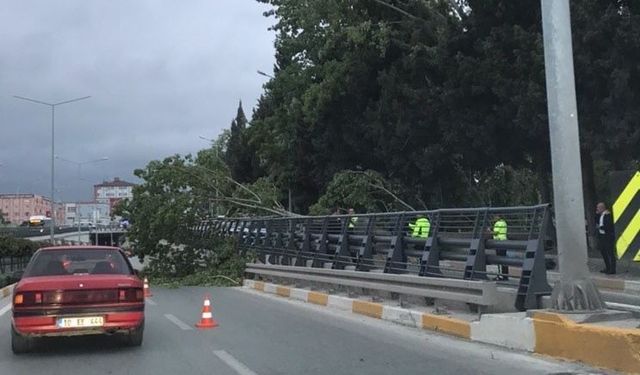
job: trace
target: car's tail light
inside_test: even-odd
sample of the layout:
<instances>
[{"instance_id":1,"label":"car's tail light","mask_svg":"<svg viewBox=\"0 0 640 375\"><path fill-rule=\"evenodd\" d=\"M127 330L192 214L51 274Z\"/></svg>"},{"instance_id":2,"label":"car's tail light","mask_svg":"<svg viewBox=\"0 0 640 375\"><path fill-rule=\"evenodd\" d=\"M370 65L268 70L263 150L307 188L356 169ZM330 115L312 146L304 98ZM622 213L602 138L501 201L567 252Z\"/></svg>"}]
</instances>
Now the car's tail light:
<instances>
[{"instance_id":1,"label":"car's tail light","mask_svg":"<svg viewBox=\"0 0 640 375\"><path fill-rule=\"evenodd\" d=\"M14 305L21 306L27 306L42 305L42 292L23 292L21 293L17 293L14 297Z\"/></svg>"},{"instance_id":2,"label":"car's tail light","mask_svg":"<svg viewBox=\"0 0 640 375\"><path fill-rule=\"evenodd\" d=\"M126 289L119 289L119 301L122 302L136 302L143 301L144 297L142 288L128 288Z\"/></svg>"}]
</instances>

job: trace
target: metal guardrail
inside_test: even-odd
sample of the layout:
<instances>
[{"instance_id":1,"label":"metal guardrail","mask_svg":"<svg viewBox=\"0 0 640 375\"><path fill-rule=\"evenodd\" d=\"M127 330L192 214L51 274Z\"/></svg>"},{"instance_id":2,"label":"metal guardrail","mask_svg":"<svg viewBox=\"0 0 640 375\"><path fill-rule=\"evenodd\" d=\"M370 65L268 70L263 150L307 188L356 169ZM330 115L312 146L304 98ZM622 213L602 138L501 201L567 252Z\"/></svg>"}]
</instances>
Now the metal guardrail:
<instances>
[{"instance_id":1,"label":"metal guardrail","mask_svg":"<svg viewBox=\"0 0 640 375\"><path fill-rule=\"evenodd\" d=\"M510 278L509 283L517 288L515 307L519 310L540 308L540 297L552 293L546 276L545 243L549 217L549 205L501 208L449 209L374 214L317 216L276 218L232 218L203 222L194 230L201 236L236 237L241 251L255 251L262 262L276 265L374 272L389 274L408 274L450 280L452 285L457 280L487 280L495 277ZM431 223L428 238L414 237L410 226L420 217L427 217ZM508 223L507 240L493 240L492 227L498 216ZM506 272L507 265L521 269L521 276L515 277ZM440 263L444 260L462 264L461 268L447 267ZM488 272L487 265L498 265L498 272Z\"/></svg>"},{"instance_id":2,"label":"metal guardrail","mask_svg":"<svg viewBox=\"0 0 640 375\"><path fill-rule=\"evenodd\" d=\"M10 256L0 257L0 274L7 274L15 271L22 270L25 268L31 258L32 255L27 255L23 256Z\"/></svg>"},{"instance_id":3,"label":"metal guardrail","mask_svg":"<svg viewBox=\"0 0 640 375\"><path fill-rule=\"evenodd\" d=\"M16 227L12 228L0 228L0 236L5 236L19 238L24 238L46 236L50 235L50 231L49 227ZM70 227L62 228L59 227L54 229L54 234L74 233L78 231L77 227L75 228ZM81 228L84 230L88 230L88 228Z\"/></svg>"},{"instance_id":4,"label":"metal guardrail","mask_svg":"<svg viewBox=\"0 0 640 375\"><path fill-rule=\"evenodd\" d=\"M8 256L0 257L0 287L3 287L11 283L9 276L16 271L20 271L25 269L32 256L31 253L30 255L18 256Z\"/></svg>"},{"instance_id":5,"label":"metal guardrail","mask_svg":"<svg viewBox=\"0 0 640 375\"><path fill-rule=\"evenodd\" d=\"M459 301L484 306L490 306L497 303L497 288L495 283L486 281L454 280L431 277L419 277L412 275L405 275L313 268L289 266L281 266L250 263L244 272L250 273L299 280L311 281L377 290L410 295Z\"/></svg>"}]
</instances>

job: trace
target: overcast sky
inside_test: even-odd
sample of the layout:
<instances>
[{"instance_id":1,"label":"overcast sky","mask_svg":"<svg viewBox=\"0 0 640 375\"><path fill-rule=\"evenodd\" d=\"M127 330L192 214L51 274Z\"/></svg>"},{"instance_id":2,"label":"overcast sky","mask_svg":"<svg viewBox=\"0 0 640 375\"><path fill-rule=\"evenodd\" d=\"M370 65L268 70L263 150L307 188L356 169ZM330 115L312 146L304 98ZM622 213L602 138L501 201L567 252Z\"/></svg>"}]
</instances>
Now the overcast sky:
<instances>
[{"instance_id":1,"label":"overcast sky","mask_svg":"<svg viewBox=\"0 0 640 375\"><path fill-rule=\"evenodd\" d=\"M91 197L93 184L117 176L136 183L131 171L150 161L176 153L192 153L208 145L199 136L214 138L231 123L240 98L249 117L267 78L256 74L257 69L271 73L274 61L273 33L267 29L275 21L261 16L268 7L253 0L3 0L0 7L0 164L0 193L33 192L50 196L51 110L47 107L15 99L13 95L25 96L48 102L56 102L91 95L91 99L56 107L56 154L69 160L84 161L108 157L108 161L83 165L79 181L76 164L56 160L57 197L66 201L86 200Z\"/></svg>"}]
</instances>

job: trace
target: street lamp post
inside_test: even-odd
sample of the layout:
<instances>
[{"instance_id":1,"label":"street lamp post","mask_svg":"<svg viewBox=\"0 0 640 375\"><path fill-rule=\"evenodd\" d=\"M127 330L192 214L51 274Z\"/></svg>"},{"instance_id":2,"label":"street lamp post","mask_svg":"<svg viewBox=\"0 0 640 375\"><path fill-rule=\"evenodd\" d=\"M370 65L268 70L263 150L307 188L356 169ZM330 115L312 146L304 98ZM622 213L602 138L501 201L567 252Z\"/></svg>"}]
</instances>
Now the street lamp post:
<instances>
[{"instance_id":1,"label":"street lamp post","mask_svg":"<svg viewBox=\"0 0 640 375\"><path fill-rule=\"evenodd\" d=\"M50 238L51 243L54 244L55 236L55 218L56 214L55 205L55 181L54 177L55 167L55 108L58 106L91 98L88 96L82 97L55 103L50 103L30 98L14 95L15 98L43 105L49 106L51 109L51 215Z\"/></svg>"},{"instance_id":2,"label":"street lamp post","mask_svg":"<svg viewBox=\"0 0 640 375\"><path fill-rule=\"evenodd\" d=\"M257 71L258 74L269 78L274 79L274 76L271 75L262 71L258 70Z\"/></svg>"},{"instance_id":3,"label":"street lamp post","mask_svg":"<svg viewBox=\"0 0 640 375\"><path fill-rule=\"evenodd\" d=\"M589 274L588 267L586 235L584 225L584 213L580 149L571 32L569 0L541 0L542 11L545 69L549 120L553 183L559 267L561 277L554 287L552 295L552 307L558 310L569 312L602 310L605 306L601 296Z\"/></svg>"},{"instance_id":4,"label":"street lamp post","mask_svg":"<svg viewBox=\"0 0 640 375\"><path fill-rule=\"evenodd\" d=\"M85 164L96 163L109 160L107 156L97 159L82 161L77 161L63 158L57 155L56 154L55 158L63 161L77 165L77 175L78 181L82 181L81 174L81 167ZM76 217L78 225L78 243L82 242L81 241L81 224L79 210L79 201L76 201L76 208L75 206L76 213Z\"/></svg>"}]
</instances>

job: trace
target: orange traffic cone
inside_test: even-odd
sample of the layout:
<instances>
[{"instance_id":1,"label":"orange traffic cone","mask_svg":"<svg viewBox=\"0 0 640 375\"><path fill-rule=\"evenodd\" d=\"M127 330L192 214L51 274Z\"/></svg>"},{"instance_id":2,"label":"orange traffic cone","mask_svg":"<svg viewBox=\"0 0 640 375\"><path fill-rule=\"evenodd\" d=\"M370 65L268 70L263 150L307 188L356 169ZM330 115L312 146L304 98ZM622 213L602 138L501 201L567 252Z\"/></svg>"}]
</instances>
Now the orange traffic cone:
<instances>
[{"instance_id":1,"label":"orange traffic cone","mask_svg":"<svg viewBox=\"0 0 640 375\"><path fill-rule=\"evenodd\" d=\"M152 295L152 294L149 287L148 279L145 276L144 281L144 287L143 285L144 293L144 297L151 297Z\"/></svg>"},{"instance_id":2,"label":"orange traffic cone","mask_svg":"<svg viewBox=\"0 0 640 375\"><path fill-rule=\"evenodd\" d=\"M198 329L209 329L214 328L218 326L218 322L213 319L211 306L210 305L210 296L205 296L203 305L202 314L200 322L195 325Z\"/></svg>"}]
</instances>

